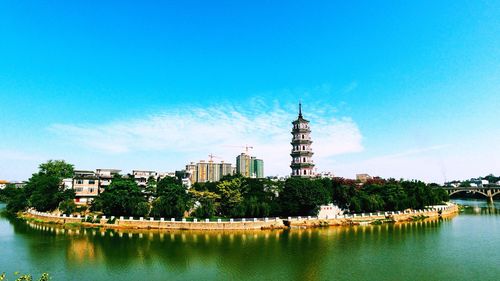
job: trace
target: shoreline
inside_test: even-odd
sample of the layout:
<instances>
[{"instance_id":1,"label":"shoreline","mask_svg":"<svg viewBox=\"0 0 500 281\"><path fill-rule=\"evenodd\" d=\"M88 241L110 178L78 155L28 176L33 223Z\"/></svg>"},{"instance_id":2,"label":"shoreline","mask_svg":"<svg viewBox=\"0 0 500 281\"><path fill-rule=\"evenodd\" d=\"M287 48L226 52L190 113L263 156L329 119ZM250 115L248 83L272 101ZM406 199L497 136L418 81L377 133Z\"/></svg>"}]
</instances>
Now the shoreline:
<instances>
[{"instance_id":1,"label":"shoreline","mask_svg":"<svg viewBox=\"0 0 500 281\"><path fill-rule=\"evenodd\" d=\"M150 230L194 230L213 231L236 230L264 230L296 228L307 228L362 225L407 222L436 219L442 217L452 217L458 213L459 209L456 204L448 203L447 205L437 206L431 209L388 212L367 213L348 215L341 215L326 219L321 219L314 217L290 217L286 219L274 218L246 219L225 221L220 220L214 221L207 220L181 221L172 219L168 220L160 219L161 220L139 218L135 219L116 218L112 217L108 219L104 215L100 218L92 217L99 222L85 222L88 217L59 215L50 214L31 210L18 214L18 218L50 224L80 226L86 228L131 229Z\"/></svg>"}]
</instances>

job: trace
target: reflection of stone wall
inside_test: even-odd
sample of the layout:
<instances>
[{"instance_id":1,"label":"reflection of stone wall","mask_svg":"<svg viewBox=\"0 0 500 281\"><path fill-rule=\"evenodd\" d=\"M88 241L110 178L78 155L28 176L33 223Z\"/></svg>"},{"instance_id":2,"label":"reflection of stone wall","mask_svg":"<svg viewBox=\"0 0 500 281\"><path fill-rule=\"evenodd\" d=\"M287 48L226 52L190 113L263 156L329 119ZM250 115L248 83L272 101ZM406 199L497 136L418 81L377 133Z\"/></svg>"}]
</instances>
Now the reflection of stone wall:
<instances>
[{"instance_id":1,"label":"reflection of stone wall","mask_svg":"<svg viewBox=\"0 0 500 281\"><path fill-rule=\"evenodd\" d=\"M177 222L166 221L162 222L158 221L141 221L117 220L116 224L118 228L143 228L162 229L178 229L201 230L236 230L257 229L278 228L282 228L283 224L281 220L269 220L268 222L262 221L252 222L185 222L175 221Z\"/></svg>"}]
</instances>

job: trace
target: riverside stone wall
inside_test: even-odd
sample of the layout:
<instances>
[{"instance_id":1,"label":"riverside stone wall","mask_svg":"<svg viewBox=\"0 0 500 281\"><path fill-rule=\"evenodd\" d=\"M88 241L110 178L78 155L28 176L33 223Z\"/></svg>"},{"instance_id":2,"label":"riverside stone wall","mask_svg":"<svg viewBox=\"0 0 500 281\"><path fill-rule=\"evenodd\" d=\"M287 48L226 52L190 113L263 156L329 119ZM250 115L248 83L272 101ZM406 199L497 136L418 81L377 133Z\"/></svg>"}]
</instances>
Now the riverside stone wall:
<instances>
[{"instance_id":1,"label":"riverside stone wall","mask_svg":"<svg viewBox=\"0 0 500 281\"><path fill-rule=\"evenodd\" d=\"M383 212L367 213L347 215L338 215L332 218L320 219L313 217L299 217L289 218L284 223L291 227L307 227L330 226L360 225L373 223L377 221L382 222L395 222L412 221L420 218L424 216L430 219L455 215L459 211L457 206L453 204L446 205L438 206L432 208L420 210L414 210L391 212Z\"/></svg>"},{"instance_id":2,"label":"riverside stone wall","mask_svg":"<svg viewBox=\"0 0 500 281\"><path fill-rule=\"evenodd\" d=\"M138 219L121 217L117 218L114 217L108 218L104 216L100 217L91 217L94 221L99 220L99 223L93 223L85 222L88 217L59 215L29 210L22 216L29 218L39 219L45 222L62 224L71 223L81 223L85 226L94 226L112 228L135 229L158 229L215 230L246 230L283 228L284 224L282 220L278 218L244 219L226 221L218 220L217 221L203 220L188 221L184 220L162 219L158 220L141 218ZM111 224L107 224L110 219L115 221Z\"/></svg>"},{"instance_id":3,"label":"riverside stone wall","mask_svg":"<svg viewBox=\"0 0 500 281\"><path fill-rule=\"evenodd\" d=\"M332 218L320 219L316 217L297 217L285 219L276 218L244 219L225 221L196 220L192 221L170 219L166 220L162 218L160 220L151 218L147 219L143 218L138 219L121 217L116 218L112 217L108 218L104 216L98 217L96 216L90 218L94 223L86 222L88 217L60 215L29 210L22 215L27 218L39 219L45 222L61 224L74 223L81 223L83 226L130 229L144 229L213 230L241 230L274 229L288 227L308 227L331 226L360 225L373 223L377 221L382 222L410 221L424 217L435 218L454 215L458 213L458 208L454 203L422 210L412 210L396 212L386 212L368 213L348 215L339 215ZM108 223L109 219L115 223Z\"/></svg>"}]
</instances>

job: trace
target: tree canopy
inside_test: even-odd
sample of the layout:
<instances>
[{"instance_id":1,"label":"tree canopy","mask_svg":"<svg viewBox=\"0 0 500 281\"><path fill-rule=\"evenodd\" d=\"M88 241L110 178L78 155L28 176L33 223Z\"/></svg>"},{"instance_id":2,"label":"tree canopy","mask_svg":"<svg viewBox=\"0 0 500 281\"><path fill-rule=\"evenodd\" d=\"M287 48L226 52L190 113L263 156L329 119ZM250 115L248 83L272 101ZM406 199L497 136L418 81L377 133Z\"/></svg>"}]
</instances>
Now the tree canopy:
<instances>
[{"instance_id":1,"label":"tree canopy","mask_svg":"<svg viewBox=\"0 0 500 281\"><path fill-rule=\"evenodd\" d=\"M7 210L11 212L16 212L21 211L29 207L32 207L40 211L51 211L57 208L62 201L74 198L75 194L73 190L65 190L62 184L62 179L68 177L72 177L73 173L73 165L69 164L62 160L50 160L39 165L39 171L29 179L24 188L17 188L11 185L4 191L7 203Z\"/></svg>"}]
</instances>

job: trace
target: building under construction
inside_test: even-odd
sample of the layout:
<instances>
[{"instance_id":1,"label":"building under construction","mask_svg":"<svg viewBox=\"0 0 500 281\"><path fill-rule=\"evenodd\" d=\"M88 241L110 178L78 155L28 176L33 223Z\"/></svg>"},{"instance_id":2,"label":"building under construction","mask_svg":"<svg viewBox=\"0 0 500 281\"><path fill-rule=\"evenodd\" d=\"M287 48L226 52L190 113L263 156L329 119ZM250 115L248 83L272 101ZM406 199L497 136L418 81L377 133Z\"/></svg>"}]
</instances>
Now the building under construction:
<instances>
[{"instance_id":1,"label":"building under construction","mask_svg":"<svg viewBox=\"0 0 500 281\"><path fill-rule=\"evenodd\" d=\"M242 175L243 177L256 178L264 178L264 164L263 160L257 158L249 155L245 153L242 153L236 157L236 173Z\"/></svg>"},{"instance_id":2,"label":"building under construction","mask_svg":"<svg viewBox=\"0 0 500 281\"><path fill-rule=\"evenodd\" d=\"M186 166L186 171L189 177L191 183L202 182L214 182L219 181L223 176L230 175L234 174L234 169L230 163L226 163L222 161L218 163L211 160L209 161L201 160L197 163L192 162Z\"/></svg>"}]
</instances>

